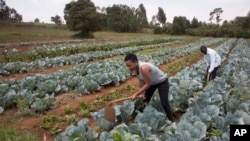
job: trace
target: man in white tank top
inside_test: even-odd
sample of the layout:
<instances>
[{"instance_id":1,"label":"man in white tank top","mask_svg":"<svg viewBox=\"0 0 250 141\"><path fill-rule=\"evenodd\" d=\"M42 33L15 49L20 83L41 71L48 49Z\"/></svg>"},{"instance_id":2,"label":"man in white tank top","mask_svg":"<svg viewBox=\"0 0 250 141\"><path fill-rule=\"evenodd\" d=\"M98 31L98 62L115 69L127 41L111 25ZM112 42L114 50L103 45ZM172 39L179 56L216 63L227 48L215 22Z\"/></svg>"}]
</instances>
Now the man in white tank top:
<instances>
[{"instance_id":1,"label":"man in white tank top","mask_svg":"<svg viewBox=\"0 0 250 141\"><path fill-rule=\"evenodd\" d=\"M166 115L170 121L173 121L172 113L171 112L171 108L168 100L169 86L168 80L166 75L156 66L152 65L151 63L143 62L138 61L137 56L134 54L130 53L126 55L125 59L125 63L128 69L132 72L136 72L138 78L140 82L140 89L135 93L131 96L131 99L135 99L137 97L141 95L144 97L144 102L150 103L149 102L156 89L158 89L159 94L161 102L163 108L166 113Z\"/></svg>"}]
</instances>

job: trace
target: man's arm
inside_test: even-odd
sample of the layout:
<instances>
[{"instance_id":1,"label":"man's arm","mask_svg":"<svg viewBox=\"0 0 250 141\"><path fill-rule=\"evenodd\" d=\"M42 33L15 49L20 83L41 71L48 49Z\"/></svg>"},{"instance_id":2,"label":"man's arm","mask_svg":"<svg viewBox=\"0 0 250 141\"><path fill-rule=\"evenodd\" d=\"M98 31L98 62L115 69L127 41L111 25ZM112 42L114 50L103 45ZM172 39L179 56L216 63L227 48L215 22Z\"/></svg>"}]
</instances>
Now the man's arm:
<instances>
[{"instance_id":1,"label":"man's arm","mask_svg":"<svg viewBox=\"0 0 250 141\"><path fill-rule=\"evenodd\" d=\"M140 81L141 87L136 93L135 93L130 97L133 99L134 99L139 95L149 88L151 86L151 82L150 73L151 69L150 66L146 65L143 65L141 68L141 72L144 78L144 81L141 83Z\"/></svg>"},{"instance_id":2,"label":"man's arm","mask_svg":"<svg viewBox=\"0 0 250 141\"><path fill-rule=\"evenodd\" d=\"M214 70L215 62L215 54L211 53L209 54L208 54L210 58L210 61L208 73L210 73Z\"/></svg>"},{"instance_id":3,"label":"man's arm","mask_svg":"<svg viewBox=\"0 0 250 141\"><path fill-rule=\"evenodd\" d=\"M139 87L142 88L145 83L143 83L145 82L139 79Z\"/></svg>"}]
</instances>

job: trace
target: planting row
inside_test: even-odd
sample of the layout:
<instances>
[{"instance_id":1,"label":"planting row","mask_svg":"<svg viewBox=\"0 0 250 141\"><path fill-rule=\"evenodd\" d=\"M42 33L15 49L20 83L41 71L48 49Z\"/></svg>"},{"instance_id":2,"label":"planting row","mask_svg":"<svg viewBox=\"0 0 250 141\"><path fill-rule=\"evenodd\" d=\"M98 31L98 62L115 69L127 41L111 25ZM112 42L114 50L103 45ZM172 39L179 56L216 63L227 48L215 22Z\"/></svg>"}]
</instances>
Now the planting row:
<instances>
[{"instance_id":1,"label":"planting row","mask_svg":"<svg viewBox=\"0 0 250 141\"><path fill-rule=\"evenodd\" d=\"M2 53L4 62L22 61L33 60L49 57L47 58L53 58L59 56L65 55L66 56L73 55L79 53L94 51L109 51L115 49L131 46L131 47L136 46L147 45L154 44L158 44L162 43L171 42L175 40L181 40L184 38L180 37L173 38L171 37L166 37L168 38L152 39L145 39L137 40L126 42L108 42L100 44L88 44L63 44L52 47L48 47L46 46L34 48L32 49L28 52L21 52L21 53L16 49L11 51L5 50Z\"/></svg>"},{"instance_id":2,"label":"planting row","mask_svg":"<svg viewBox=\"0 0 250 141\"><path fill-rule=\"evenodd\" d=\"M167 120L160 103L159 97L155 96L141 114L141 107L144 107L143 103L139 101L131 101L129 100L125 101L123 105L115 106L114 107L116 111L116 122L110 122L104 119L104 108L97 112L92 113L92 116L100 127L106 131L99 133L87 126L88 120L86 119L82 119L75 125L70 125L63 133L59 134L56 138L57 141L65 141L77 139L84 140L94 140L98 138L102 141L111 140L109 141L130 140L149 140L155 141L168 140L172 141L187 140L195 140L214 139L219 140L224 139L228 139L228 132L224 133L218 131L220 130L223 122L223 127L228 127L229 123L221 119L226 117L220 115L223 102L224 104L223 98L230 100L228 96L230 89L234 89L234 86L228 84L229 76L233 76L226 73L221 73L225 70L230 70L230 67L236 65L229 61L227 65L221 68L219 75L216 79L209 82L207 86L203 89L203 77L205 73L205 64L202 60L196 64L182 71L175 76L169 79L170 85L170 101L174 111L177 110L187 111L186 112L178 123L172 123L168 120ZM244 61L240 62L234 67L243 72L237 73L233 70L228 72L235 73L234 79L235 78L233 82L237 81L238 86L242 83L244 83L243 87L246 89L249 84L248 76L245 76L246 72L249 72L249 68L244 68L249 66L249 57ZM222 57L224 62L229 49L235 41L235 39L231 39L226 43L219 46L217 50ZM236 53L240 55L245 51L250 51L243 40L239 40L235 50L242 50ZM132 124L126 124L129 117L134 115L136 112L137 114ZM241 74L245 81L238 81L236 78L240 76L236 74ZM248 115L250 106L248 101L244 106L248 111ZM246 57L247 53L245 53L239 60ZM212 125L221 125L212 129ZM231 53L233 57L235 52ZM241 101L237 101L239 105Z\"/></svg>"},{"instance_id":3,"label":"planting row","mask_svg":"<svg viewBox=\"0 0 250 141\"><path fill-rule=\"evenodd\" d=\"M157 48L167 46L169 45L178 43L180 41L175 41L173 42L163 43L155 45L148 45L144 46L130 47L115 49L111 51L93 51L86 53L80 53L68 56L65 56L65 55L53 58L48 58L38 59L34 61L28 62L22 62L20 61L8 63L1 63L0 66L1 67L0 71L0 75L4 76L9 75L15 73L24 73L32 71L37 69L54 67L67 65L74 64L79 64L84 62L107 58L112 57L118 55L122 55L126 53L127 52L132 52L144 49L153 48Z\"/></svg>"},{"instance_id":4,"label":"planting row","mask_svg":"<svg viewBox=\"0 0 250 141\"><path fill-rule=\"evenodd\" d=\"M53 58L48 58L38 59L35 61L29 62L29 63L18 61L17 62L5 63L0 64L0 75L4 76L9 75L15 73L20 73L29 72L33 70L44 68L47 68L61 66L73 64L78 64L84 62L107 58L110 57L117 55L122 55L127 53L128 52L133 52L145 49L154 48L161 48L170 45L177 44L181 41L177 40L176 41L164 43L153 45L142 46L132 47L121 48L119 49L115 49L111 51L96 51L85 53L81 53L73 55L67 56L61 56ZM204 38L200 41L204 42L210 38ZM194 44L189 44L190 47ZM218 41L216 40L211 40L214 41ZM160 52L159 52L159 53L163 54Z\"/></svg>"},{"instance_id":5,"label":"planting row","mask_svg":"<svg viewBox=\"0 0 250 141\"><path fill-rule=\"evenodd\" d=\"M18 46L28 46L37 45L52 44L58 44L73 43L80 43L84 41L80 40L65 40L61 41L57 40L58 41L39 42L28 42L12 43L2 43L0 44L0 48L3 47ZM93 39L86 39L84 40L88 42L92 40Z\"/></svg>"},{"instance_id":6,"label":"planting row","mask_svg":"<svg viewBox=\"0 0 250 141\"><path fill-rule=\"evenodd\" d=\"M97 63L89 64L83 64L79 65L73 69L65 71L60 71L52 74L46 75L37 74L36 76L32 77L26 77L25 79L18 81L12 79L0 82L0 107L7 108L13 106L15 106L18 100L22 100L26 101L28 108L33 109L38 112L44 112L44 110L54 107L54 96L58 94L70 91L75 91L76 94L80 95L84 94L88 94L92 92L100 90L101 86L110 84L117 85L122 81L124 81L130 77L130 74L124 64L123 59L118 59L114 61L105 61ZM159 53L151 53L152 60L149 61L155 62L159 62L164 63L172 60L177 53L177 52L181 52L184 54L193 50L194 49L198 50L200 43L196 43L191 46L184 46L171 52L172 56L168 56L167 48L165 57L160 57ZM217 39L203 42L206 46L207 45L220 41ZM147 55L143 56L138 56L143 59L148 58ZM223 43L225 44L232 43L232 41L230 40ZM153 56L157 56L164 60L157 60L158 58ZM151 61L156 59L157 61ZM165 54L160 54L163 56Z\"/></svg>"}]
</instances>

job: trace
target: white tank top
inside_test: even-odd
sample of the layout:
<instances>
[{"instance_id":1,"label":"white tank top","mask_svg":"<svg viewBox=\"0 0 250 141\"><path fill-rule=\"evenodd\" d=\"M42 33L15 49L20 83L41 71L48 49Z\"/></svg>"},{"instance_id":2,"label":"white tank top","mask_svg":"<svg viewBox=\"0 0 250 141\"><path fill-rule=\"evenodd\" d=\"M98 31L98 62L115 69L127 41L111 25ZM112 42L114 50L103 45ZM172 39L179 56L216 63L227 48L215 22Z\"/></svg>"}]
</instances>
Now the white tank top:
<instances>
[{"instance_id":1,"label":"white tank top","mask_svg":"<svg viewBox=\"0 0 250 141\"><path fill-rule=\"evenodd\" d=\"M144 78L141 72L141 67L146 64L147 65L149 65L151 69L150 75L151 79L151 85L155 85L164 81L164 79L165 81L167 77L166 74L163 73L159 68L155 66L150 63L144 62L140 62L139 60L139 74L137 76L139 79L143 81L144 79Z\"/></svg>"}]
</instances>

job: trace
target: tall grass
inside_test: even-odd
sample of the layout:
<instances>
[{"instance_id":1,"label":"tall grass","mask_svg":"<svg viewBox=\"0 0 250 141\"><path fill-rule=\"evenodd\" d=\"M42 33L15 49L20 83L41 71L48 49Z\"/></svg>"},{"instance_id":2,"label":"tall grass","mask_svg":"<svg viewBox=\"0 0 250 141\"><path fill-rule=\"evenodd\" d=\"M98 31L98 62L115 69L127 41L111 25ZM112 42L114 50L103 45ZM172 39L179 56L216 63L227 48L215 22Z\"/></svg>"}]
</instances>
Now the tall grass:
<instances>
[{"instance_id":1,"label":"tall grass","mask_svg":"<svg viewBox=\"0 0 250 141\"><path fill-rule=\"evenodd\" d=\"M22 42L35 41L39 41L58 40L71 39L71 36L75 34L75 32L72 32L67 29L65 25L59 26L52 24L41 24L27 23L23 23L21 24L5 25L1 25L0 28L0 43L13 43Z\"/></svg>"},{"instance_id":2,"label":"tall grass","mask_svg":"<svg viewBox=\"0 0 250 141\"><path fill-rule=\"evenodd\" d=\"M39 139L39 137L33 134L26 131L23 131L16 129L13 127L8 126L4 125L3 127L1 124L0 129L0 141L38 141L42 139Z\"/></svg>"},{"instance_id":3,"label":"tall grass","mask_svg":"<svg viewBox=\"0 0 250 141\"><path fill-rule=\"evenodd\" d=\"M46 41L65 40L76 39L74 36L77 32L70 31L66 26L67 25L63 25L59 26L54 24L36 23L19 23L15 24L7 23L2 23L0 20L0 43L17 43L21 42L40 41ZM116 41L124 41L136 39L141 38L158 38L167 35L156 35L152 34L152 32L150 28L146 29L145 29L140 33L120 33L100 31L93 34L95 39L99 41L101 40Z\"/></svg>"}]
</instances>

